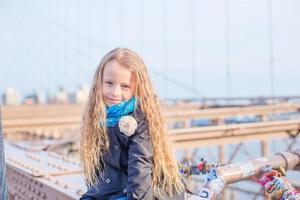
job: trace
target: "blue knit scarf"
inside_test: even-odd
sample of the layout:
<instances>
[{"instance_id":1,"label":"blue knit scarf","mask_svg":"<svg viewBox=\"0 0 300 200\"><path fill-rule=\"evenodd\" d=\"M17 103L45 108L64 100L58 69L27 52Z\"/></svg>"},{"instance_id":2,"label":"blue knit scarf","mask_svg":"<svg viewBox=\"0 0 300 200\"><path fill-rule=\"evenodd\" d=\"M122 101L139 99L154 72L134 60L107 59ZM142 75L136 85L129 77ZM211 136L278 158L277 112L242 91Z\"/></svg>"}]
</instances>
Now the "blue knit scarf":
<instances>
[{"instance_id":1,"label":"blue knit scarf","mask_svg":"<svg viewBox=\"0 0 300 200\"><path fill-rule=\"evenodd\" d=\"M106 108L106 126L108 127L112 127L116 125L121 117L125 116L134 111L136 101L135 97L132 97L131 99L125 102L122 102L118 104Z\"/></svg>"}]
</instances>

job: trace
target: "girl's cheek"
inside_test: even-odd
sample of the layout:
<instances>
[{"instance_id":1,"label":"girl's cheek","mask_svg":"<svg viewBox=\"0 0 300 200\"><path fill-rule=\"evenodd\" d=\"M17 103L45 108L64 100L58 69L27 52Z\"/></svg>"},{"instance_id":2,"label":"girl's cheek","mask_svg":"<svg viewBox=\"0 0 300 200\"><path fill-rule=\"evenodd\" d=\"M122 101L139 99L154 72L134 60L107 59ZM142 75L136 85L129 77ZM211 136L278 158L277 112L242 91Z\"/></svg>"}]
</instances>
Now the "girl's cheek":
<instances>
[{"instance_id":1,"label":"girl's cheek","mask_svg":"<svg viewBox=\"0 0 300 200\"><path fill-rule=\"evenodd\" d=\"M126 101L129 100L132 96L132 95L130 91L127 91L125 95L124 94L124 98Z\"/></svg>"}]
</instances>

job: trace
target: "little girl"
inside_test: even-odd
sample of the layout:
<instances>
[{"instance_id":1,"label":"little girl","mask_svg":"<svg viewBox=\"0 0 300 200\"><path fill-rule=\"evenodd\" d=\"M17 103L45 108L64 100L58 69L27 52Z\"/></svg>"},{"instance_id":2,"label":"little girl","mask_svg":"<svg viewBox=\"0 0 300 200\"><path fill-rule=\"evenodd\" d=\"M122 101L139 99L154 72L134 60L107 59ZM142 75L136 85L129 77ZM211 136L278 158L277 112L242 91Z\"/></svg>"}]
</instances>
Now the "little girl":
<instances>
[{"instance_id":1,"label":"little girl","mask_svg":"<svg viewBox=\"0 0 300 200\"><path fill-rule=\"evenodd\" d=\"M146 67L142 59L134 52L125 48L117 48L105 55L95 73L88 101L83 118L82 132L80 148L80 152L86 183L88 187L87 191L81 198L81 200L95 199L100 200L107 200L126 199L130 200L175 199L175 197L183 193L184 186L181 180L176 160L172 153L169 143L168 136L158 100L150 81Z\"/></svg>"}]
</instances>

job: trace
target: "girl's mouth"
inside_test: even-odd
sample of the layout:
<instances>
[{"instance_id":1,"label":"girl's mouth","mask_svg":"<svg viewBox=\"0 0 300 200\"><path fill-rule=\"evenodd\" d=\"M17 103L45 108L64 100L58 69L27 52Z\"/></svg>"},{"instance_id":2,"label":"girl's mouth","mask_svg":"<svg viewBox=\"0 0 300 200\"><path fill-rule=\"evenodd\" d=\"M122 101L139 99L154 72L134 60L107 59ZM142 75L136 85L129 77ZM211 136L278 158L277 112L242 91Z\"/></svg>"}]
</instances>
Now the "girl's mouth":
<instances>
[{"instance_id":1,"label":"girl's mouth","mask_svg":"<svg viewBox=\"0 0 300 200\"><path fill-rule=\"evenodd\" d=\"M120 102L121 102L121 100L109 98L107 98L108 101L112 103L116 104Z\"/></svg>"}]
</instances>

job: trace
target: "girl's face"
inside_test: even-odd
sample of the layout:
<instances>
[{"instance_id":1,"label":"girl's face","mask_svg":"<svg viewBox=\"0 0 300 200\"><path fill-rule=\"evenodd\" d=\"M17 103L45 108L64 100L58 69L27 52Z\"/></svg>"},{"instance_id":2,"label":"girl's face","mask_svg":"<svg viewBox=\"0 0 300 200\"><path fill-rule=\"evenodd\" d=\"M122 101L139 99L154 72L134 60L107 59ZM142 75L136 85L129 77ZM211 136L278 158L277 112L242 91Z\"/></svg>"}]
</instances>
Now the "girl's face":
<instances>
[{"instance_id":1,"label":"girl's face","mask_svg":"<svg viewBox=\"0 0 300 200\"><path fill-rule=\"evenodd\" d=\"M127 101L133 96L135 85L135 79L133 74L126 68L121 65L117 62L117 61L113 60L105 64L103 72L102 93L104 100L105 104L110 107L110 106L121 103L123 101Z\"/></svg>"}]
</instances>

